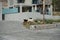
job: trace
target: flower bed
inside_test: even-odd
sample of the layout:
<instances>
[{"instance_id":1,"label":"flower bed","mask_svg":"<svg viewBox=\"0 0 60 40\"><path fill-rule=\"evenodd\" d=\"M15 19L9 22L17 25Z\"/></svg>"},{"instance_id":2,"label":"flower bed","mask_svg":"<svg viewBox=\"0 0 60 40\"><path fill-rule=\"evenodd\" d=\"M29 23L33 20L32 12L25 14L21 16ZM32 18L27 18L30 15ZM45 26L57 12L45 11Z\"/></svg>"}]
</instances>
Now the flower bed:
<instances>
[{"instance_id":1,"label":"flower bed","mask_svg":"<svg viewBox=\"0 0 60 40\"><path fill-rule=\"evenodd\" d=\"M43 20L35 19L37 20L35 20L31 22L32 21L23 22L23 24L25 27L30 29L31 25L42 25L43 26L44 25L46 28L46 25L52 25L53 24L57 22L57 23L60 22L60 20L45 20L45 25L44 23L43 25ZM50 27L51 26L49 26L49 27ZM47 28L48 28L48 27L47 26Z\"/></svg>"}]
</instances>

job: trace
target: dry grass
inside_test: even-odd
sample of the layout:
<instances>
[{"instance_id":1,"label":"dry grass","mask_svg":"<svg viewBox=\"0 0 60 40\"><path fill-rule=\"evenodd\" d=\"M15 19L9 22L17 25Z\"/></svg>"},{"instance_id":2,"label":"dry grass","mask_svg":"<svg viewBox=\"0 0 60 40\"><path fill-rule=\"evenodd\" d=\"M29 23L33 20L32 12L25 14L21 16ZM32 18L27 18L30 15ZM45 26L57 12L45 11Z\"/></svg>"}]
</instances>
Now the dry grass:
<instances>
[{"instance_id":1,"label":"dry grass","mask_svg":"<svg viewBox=\"0 0 60 40\"><path fill-rule=\"evenodd\" d=\"M60 16L60 12L54 12L53 16Z\"/></svg>"}]
</instances>

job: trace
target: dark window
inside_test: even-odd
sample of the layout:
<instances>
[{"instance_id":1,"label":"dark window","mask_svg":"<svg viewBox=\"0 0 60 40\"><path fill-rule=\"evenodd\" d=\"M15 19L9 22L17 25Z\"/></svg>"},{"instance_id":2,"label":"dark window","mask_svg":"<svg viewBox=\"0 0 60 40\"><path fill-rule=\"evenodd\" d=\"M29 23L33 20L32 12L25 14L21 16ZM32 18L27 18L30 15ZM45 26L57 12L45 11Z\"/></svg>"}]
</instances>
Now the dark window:
<instances>
[{"instance_id":1,"label":"dark window","mask_svg":"<svg viewBox=\"0 0 60 40\"><path fill-rule=\"evenodd\" d=\"M32 7L28 6L24 7L22 7L22 12L32 12Z\"/></svg>"},{"instance_id":2,"label":"dark window","mask_svg":"<svg viewBox=\"0 0 60 40\"><path fill-rule=\"evenodd\" d=\"M39 0L32 0L32 4L37 4L37 1Z\"/></svg>"},{"instance_id":3,"label":"dark window","mask_svg":"<svg viewBox=\"0 0 60 40\"><path fill-rule=\"evenodd\" d=\"M20 7L18 7L18 12L20 12Z\"/></svg>"},{"instance_id":4,"label":"dark window","mask_svg":"<svg viewBox=\"0 0 60 40\"><path fill-rule=\"evenodd\" d=\"M5 14L2 14L2 20L5 20Z\"/></svg>"},{"instance_id":5,"label":"dark window","mask_svg":"<svg viewBox=\"0 0 60 40\"><path fill-rule=\"evenodd\" d=\"M14 7L9 7L9 9L12 9Z\"/></svg>"},{"instance_id":6,"label":"dark window","mask_svg":"<svg viewBox=\"0 0 60 40\"><path fill-rule=\"evenodd\" d=\"M24 0L17 0L18 3L24 3L26 1Z\"/></svg>"}]
</instances>

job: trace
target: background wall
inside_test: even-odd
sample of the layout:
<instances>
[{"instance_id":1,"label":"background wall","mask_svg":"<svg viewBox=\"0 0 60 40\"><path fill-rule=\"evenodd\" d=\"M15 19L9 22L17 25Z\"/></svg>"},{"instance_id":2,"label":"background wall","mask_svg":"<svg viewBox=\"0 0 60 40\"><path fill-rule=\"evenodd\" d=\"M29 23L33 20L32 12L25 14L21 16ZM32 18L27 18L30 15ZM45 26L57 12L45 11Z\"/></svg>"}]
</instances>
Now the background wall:
<instances>
[{"instance_id":1,"label":"background wall","mask_svg":"<svg viewBox=\"0 0 60 40\"><path fill-rule=\"evenodd\" d=\"M32 4L32 0L25 0L25 2L21 4ZM14 4L18 4L17 1L18 0L13 0L14 2ZM11 0L9 0L9 1L10 1Z\"/></svg>"},{"instance_id":2,"label":"background wall","mask_svg":"<svg viewBox=\"0 0 60 40\"><path fill-rule=\"evenodd\" d=\"M39 13L30 13L26 12L28 13L23 13L11 14L6 14L5 16L5 20L8 21L19 21L23 22L23 19L33 18L34 19L43 19L43 15L42 15ZM60 19L60 16L55 16L49 15L45 15L45 19L55 19L53 20L57 19Z\"/></svg>"},{"instance_id":3,"label":"background wall","mask_svg":"<svg viewBox=\"0 0 60 40\"><path fill-rule=\"evenodd\" d=\"M32 4L32 0L25 0L25 4Z\"/></svg>"},{"instance_id":4,"label":"background wall","mask_svg":"<svg viewBox=\"0 0 60 40\"><path fill-rule=\"evenodd\" d=\"M0 22L2 19L2 3L0 1Z\"/></svg>"}]
</instances>

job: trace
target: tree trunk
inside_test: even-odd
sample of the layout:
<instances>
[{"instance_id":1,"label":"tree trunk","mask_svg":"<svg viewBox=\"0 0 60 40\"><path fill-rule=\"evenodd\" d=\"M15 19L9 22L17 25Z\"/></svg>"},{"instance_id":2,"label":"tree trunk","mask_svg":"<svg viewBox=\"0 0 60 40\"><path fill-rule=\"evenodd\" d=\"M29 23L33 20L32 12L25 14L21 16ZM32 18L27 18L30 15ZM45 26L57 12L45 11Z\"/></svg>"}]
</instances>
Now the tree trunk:
<instances>
[{"instance_id":1,"label":"tree trunk","mask_svg":"<svg viewBox=\"0 0 60 40\"><path fill-rule=\"evenodd\" d=\"M43 0L43 25L45 22L45 0Z\"/></svg>"}]
</instances>

